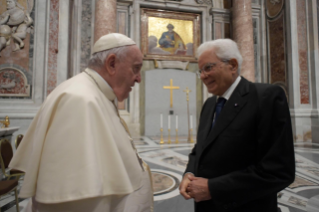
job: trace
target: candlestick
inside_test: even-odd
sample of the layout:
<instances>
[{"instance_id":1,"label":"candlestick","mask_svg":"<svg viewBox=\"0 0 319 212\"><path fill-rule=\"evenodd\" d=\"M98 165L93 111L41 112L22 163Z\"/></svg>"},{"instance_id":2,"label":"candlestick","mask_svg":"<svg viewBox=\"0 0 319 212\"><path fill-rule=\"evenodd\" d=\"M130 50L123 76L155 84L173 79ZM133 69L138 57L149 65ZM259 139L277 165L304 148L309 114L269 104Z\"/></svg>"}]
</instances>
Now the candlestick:
<instances>
[{"instance_id":1,"label":"candlestick","mask_svg":"<svg viewBox=\"0 0 319 212\"><path fill-rule=\"evenodd\" d=\"M178 129L178 115L176 115L176 129Z\"/></svg>"},{"instance_id":2,"label":"candlestick","mask_svg":"<svg viewBox=\"0 0 319 212\"><path fill-rule=\"evenodd\" d=\"M170 133L170 129L168 129L168 142L166 143L171 144Z\"/></svg>"},{"instance_id":3,"label":"candlestick","mask_svg":"<svg viewBox=\"0 0 319 212\"><path fill-rule=\"evenodd\" d=\"M190 115L190 128L192 129L193 128L192 121L192 115Z\"/></svg>"},{"instance_id":4,"label":"candlestick","mask_svg":"<svg viewBox=\"0 0 319 212\"><path fill-rule=\"evenodd\" d=\"M194 143L194 141L192 137L192 127L190 130L190 143Z\"/></svg>"},{"instance_id":5,"label":"candlestick","mask_svg":"<svg viewBox=\"0 0 319 212\"><path fill-rule=\"evenodd\" d=\"M163 128L161 128L160 131L161 131L161 135L160 144L164 144L165 143L163 139Z\"/></svg>"},{"instance_id":6,"label":"candlestick","mask_svg":"<svg viewBox=\"0 0 319 212\"><path fill-rule=\"evenodd\" d=\"M175 143L178 144L179 143L178 136L178 129L176 129L176 136Z\"/></svg>"},{"instance_id":7,"label":"candlestick","mask_svg":"<svg viewBox=\"0 0 319 212\"><path fill-rule=\"evenodd\" d=\"M170 115L168 115L168 129L170 129Z\"/></svg>"}]
</instances>

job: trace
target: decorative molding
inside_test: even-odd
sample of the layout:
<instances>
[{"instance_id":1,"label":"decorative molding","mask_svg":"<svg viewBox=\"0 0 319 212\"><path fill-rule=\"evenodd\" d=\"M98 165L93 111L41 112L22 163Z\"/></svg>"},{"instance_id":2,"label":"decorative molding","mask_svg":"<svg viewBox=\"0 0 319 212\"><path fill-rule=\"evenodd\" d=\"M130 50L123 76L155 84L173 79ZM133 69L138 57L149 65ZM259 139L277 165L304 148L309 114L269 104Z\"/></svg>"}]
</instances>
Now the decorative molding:
<instances>
[{"instance_id":1,"label":"decorative molding","mask_svg":"<svg viewBox=\"0 0 319 212\"><path fill-rule=\"evenodd\" d=\"M194 0L199 4L203 4L211 6L213 6L213 4L212 0Z\"/></svg>"},{"instance_id":2,"label":"decorative molding","mask_svg":"<svg viewBox=\"0 0 319 212\"><path fill-rule=\"evenodd\" d=\"M178 69L187 70L188 68L188 66L189 62L173 61L160 61L154 60L155 66L155 68L162 69Z\"/></svg>"},{"instance_id":3,"label":"decorative molding","mask_svg":"<svg viewBox=\"0 0 319 212\"><path fill-rule=\"evenodd\" d=\"M284 3L284 0L267 0L266 5L267 12L267 16L270 18L273 18L277 16L282 11Z\"/></svg>"}]
</instances>

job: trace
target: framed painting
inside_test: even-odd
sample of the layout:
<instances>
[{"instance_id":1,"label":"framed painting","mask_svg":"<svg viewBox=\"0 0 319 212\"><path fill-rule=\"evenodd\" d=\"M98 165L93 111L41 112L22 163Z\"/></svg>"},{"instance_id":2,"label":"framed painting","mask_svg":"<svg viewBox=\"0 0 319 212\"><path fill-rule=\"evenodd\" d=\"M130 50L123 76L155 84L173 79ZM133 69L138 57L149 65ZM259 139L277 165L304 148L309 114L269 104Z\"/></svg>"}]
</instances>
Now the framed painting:
<instances>
[{"instance_id":1,"label":"framed painting","mask_svg":"<svg viewBox=\"0 0 319 212\"><path fill-rule=\"evenodd\" d=\"M189 13L169 11L164 10L141 8L141 47L144 55L144 59L171 60L197 62L196 51L199 45L201 36L200 35L200 14Z\"/></svg>"}]
</instances>

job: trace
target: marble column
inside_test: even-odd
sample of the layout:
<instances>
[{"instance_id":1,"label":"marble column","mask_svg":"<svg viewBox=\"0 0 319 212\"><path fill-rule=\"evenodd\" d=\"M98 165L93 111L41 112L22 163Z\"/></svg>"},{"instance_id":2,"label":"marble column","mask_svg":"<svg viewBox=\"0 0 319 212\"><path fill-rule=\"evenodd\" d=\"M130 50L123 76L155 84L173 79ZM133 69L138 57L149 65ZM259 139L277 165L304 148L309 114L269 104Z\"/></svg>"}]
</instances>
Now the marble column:
<instances>
[{"instance_id":1,"label":"marble column","mask_svg":"<svg viewBox=\"0 0 319 212\"><path fill-rule=\"evenodd\" d=\"M253 82L255 81L254 58L253 30L251 4L251 0L233 0L232 16L233 32L233 39L237 42L238 46L243 58L243 62L241 68L241 75L247 79Z\"/></svg>"},{"instance_id":2,"label":"marble column","mask_svg":"<svg viewBox=\"0 0 319 212\"><path fill-rule=\"evenodd\" d=\"M116 4L116 0L96 0L95 11L94 35L94 42L100 38L102 36L107 34L116 32L116 15L117 9Z\"/></svg>"}]
</instances>

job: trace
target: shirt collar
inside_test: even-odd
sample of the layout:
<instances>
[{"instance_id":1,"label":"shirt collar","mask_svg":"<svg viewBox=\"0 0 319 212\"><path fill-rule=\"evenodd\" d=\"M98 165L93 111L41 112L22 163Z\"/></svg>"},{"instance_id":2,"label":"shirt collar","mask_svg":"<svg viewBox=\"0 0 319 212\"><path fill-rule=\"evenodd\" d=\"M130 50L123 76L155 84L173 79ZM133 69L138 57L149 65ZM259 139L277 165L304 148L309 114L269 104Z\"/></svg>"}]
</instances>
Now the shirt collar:
<instances>
[{"instance_id":1,"label":"shirt collar","mask_svg":"<svg viewBox=\"0 0 319 212\"><path fill-rule=\"evenodd\" d=\"M229 100L230 97L235 89L239 83L241 79L241 78L242 77L238 76L231 86L226 90L226 92L220 97L226 98L224 99ZM221 96L217 96L217 100L219 97Z\"/></svg>"},{"instance_id":2,"label":"shirt collar","mask_svg":"<svg viewBox=\"0 0 319 212\"><path fill-rule=\"evenodd\" d=\"M116 98L115 94L112 88L111 87L103 77L95 71L89 68L88 67L85 71L89 73L95 80L98 85L97 85L101 90L103 93L109 100L114 101Z\"/></svg>"}]
</instances>

